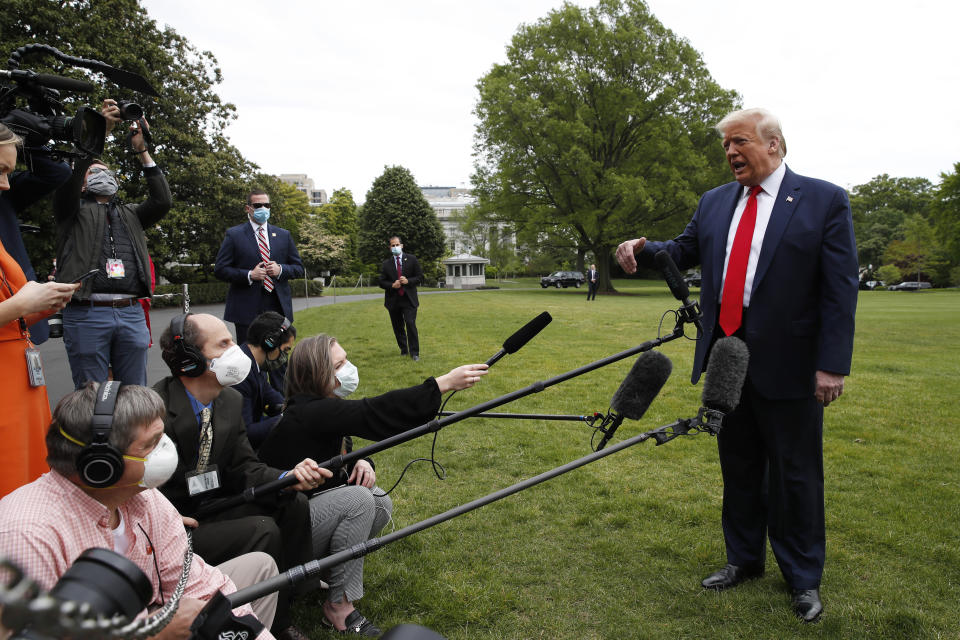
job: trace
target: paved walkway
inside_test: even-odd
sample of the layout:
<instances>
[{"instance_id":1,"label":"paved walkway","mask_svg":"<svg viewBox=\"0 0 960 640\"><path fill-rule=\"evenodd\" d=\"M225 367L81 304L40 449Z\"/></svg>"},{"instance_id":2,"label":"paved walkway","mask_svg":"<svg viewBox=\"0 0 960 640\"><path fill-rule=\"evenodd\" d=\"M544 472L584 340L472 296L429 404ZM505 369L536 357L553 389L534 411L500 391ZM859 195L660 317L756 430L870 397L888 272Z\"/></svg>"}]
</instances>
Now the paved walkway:
<instances>
[{"instance_id":1,"label":"paved walkway","mask_svg":"<svg viewBox=\"0 0 960 640\"><path fill-rule=\"evenodd\" d=\"M38 347L41 352L51 410L62 397L74 389L66 352L62 339L51 339ZM169 369L162 359L159 347L159 338L174 316L180 313L180 307L165 307L151 310L151 321L154 344L148 351L147 381L151 385L170 374ZM352 302L361 300L382 299L384 294L378 288L375 293L350 295L333 295L328 289L323 296L307 298L296 298L292 300L295 313L308 308ZM211 304L209 305L192 305L190 311L194 313L206 313L223 317L224 304ZM452 291L421 291L419 295L428 295L461 293L466 291ZM233 324L228 322L228 327L234 332Z\"/></svg>"}]
</instances>

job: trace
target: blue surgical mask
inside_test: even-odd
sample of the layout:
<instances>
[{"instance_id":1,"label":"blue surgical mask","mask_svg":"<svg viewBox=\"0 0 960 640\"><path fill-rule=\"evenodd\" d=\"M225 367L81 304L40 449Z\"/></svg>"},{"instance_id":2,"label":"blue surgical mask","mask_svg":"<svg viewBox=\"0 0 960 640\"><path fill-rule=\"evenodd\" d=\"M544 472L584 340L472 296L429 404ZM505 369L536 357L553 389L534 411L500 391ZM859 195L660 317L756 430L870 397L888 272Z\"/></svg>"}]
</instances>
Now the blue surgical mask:
<instances>
[{"instance_id":1,"label":"blue surgical mask","mask_svg":"<svg viewBox=\"0 0 960 640\"><path fill-rule=\"evenodd\" d=\"M256 223L261 225L266 223L270 216L270 209L267 207L259 207L254 209L253 214L253 218L256 222Z\"/></svg>"},{"instance_id":2,"label":"blue surgical mask","mask_svg":"<svg viewBox=\"0 0 960 640\"><path fill-rule=\"evenodd\" d=\"M391 248L391 253L396 256L400 256L402 252L402 246L394 246L392 247Z\"/></svg>"}]
</instances>

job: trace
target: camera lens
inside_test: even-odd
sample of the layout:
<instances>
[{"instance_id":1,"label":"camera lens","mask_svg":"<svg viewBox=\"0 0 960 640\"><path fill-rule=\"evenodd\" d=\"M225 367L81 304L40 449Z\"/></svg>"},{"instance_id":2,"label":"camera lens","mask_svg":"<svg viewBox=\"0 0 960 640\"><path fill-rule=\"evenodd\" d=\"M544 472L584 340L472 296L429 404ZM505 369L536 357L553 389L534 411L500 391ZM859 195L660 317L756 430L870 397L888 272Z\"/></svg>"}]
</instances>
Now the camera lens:
<instances>
[{"instance_id":1,"label":"camera lens","mask_svg":"<svg viewBox=\"0 0 960 640\"><path fill-rule=\"evenodd\" d=\"M125 120L135 120L143 117L144 112L142 107L138 104L131 101L119 101L117 104L120 110L121 118Z\"/></svg>"},{"instance_id":2,"label":"camera lens","mask_svg":"<svg viewBox=\"0 0 960 640\"><path fill-rule=\"evenodd\" d=\"M61 312L54 314L48 318L49 334L49 338L62 338L63 334L63 316Z\"/></svg>"}]
</instances>

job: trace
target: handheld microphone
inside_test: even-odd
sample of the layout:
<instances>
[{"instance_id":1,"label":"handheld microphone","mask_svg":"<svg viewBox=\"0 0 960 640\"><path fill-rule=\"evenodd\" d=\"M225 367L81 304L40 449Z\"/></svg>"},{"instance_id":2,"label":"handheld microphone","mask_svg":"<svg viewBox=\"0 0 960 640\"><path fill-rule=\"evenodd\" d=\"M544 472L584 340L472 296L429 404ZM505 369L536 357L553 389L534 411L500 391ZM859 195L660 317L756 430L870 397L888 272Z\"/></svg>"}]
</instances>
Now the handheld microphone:
<instances>
[{"instance_id":1,"label":"handheld microphone","mask_svg":"<svg viewBox=\"0 0 960 640\"><path fill-rule=\"evenodd\" d=\"M668 357L657 351L646 351L639 356L634 365L611 399L611 407L614 413L614 421L606 430L596 449L598 451L604 448L624 419L640 420L669 377L672 371L672 363Z\"/></svg>"},{"instance_id":2,"label":"handheld microphone","mask_svg":"<svg viewBox=\"0 0 960 640\"><path fill-rule=\"evenodd\" d=\"M689 289L682 277L672 257L664 250L660 250L655 254L654 259L674 297L683 304L681 315L683 320L692 322L698 330L698 338L703 332L703 328L700 320L701 314L698 303L689 299Z\"/></svg>"},{"instance_id":3,"label":"handheld microphone","mask_svg":"<svg viewBox=\"0 0 960 640\"><path fill-rule=\"evenodd\" d=\"M749 353L744 341L735 337L726 337L717 340L710 353L702 394L701 418L706 418L705 428L714 435L719 433L724 415L733 411L739 403L748 368Z\"/></svg>"},{"instance_id":4,"label":"handheld microphone","mask_svg":"<svg viewBox=\"0 0 960 640\"><path fill-rule=\"evenodd\" d=\"M552 316L545 311L539 315L518 330L512 335L504 341L503 346L497 353L486 361L489 368L506 354L513 354L521 348L541 331L552 321Z\"/></svg>"}]
</instances>

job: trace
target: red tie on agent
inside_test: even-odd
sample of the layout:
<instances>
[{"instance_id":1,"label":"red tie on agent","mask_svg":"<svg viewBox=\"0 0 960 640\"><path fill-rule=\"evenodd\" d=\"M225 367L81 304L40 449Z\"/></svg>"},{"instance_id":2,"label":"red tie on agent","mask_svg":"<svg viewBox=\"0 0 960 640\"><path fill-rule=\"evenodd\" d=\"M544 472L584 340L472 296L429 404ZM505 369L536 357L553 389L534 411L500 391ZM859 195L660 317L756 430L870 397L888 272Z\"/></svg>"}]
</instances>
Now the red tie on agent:
<instances>
[{"instance_id":1,"label":"red tie on agent","mask_svg":"<svg viewBox=\"0 0 960 640\"><path fill-rule=\"evenodd\" d=\"M270 262L270 251L265 238L263 226L258 228L258 245L261 258L263 262ZM265 276L263 283L264 289L269 293L274 290L274 282L270 276Z\"/></svg>"},{"instance_id":2,"label":"red tie on agent","mask_svg":"<svg viewBox=\"0 0 960 640\"><path fill-rule=\"evenodd\" d=\"M757 214L757 194L763 190L758 184L751 188L747 203L737 229L728 262L721 303L719 323L721 328L727 336L732 336L740 327L742 323L743 297L748 263Z\"/></svg>"},{"instance_id":3,"label":"red tie on agent","mask_svg":"<svg viewBox=\"0 0 960 640\"><path fill-rule=\"evenodd\" d=\"M397 275L398 281L402 274L402 264L401 257L397 255L396 260L396 265ZM405 293L403 286L398 289L398 295L404 295Z\"/></svg>"}]
</instances>

